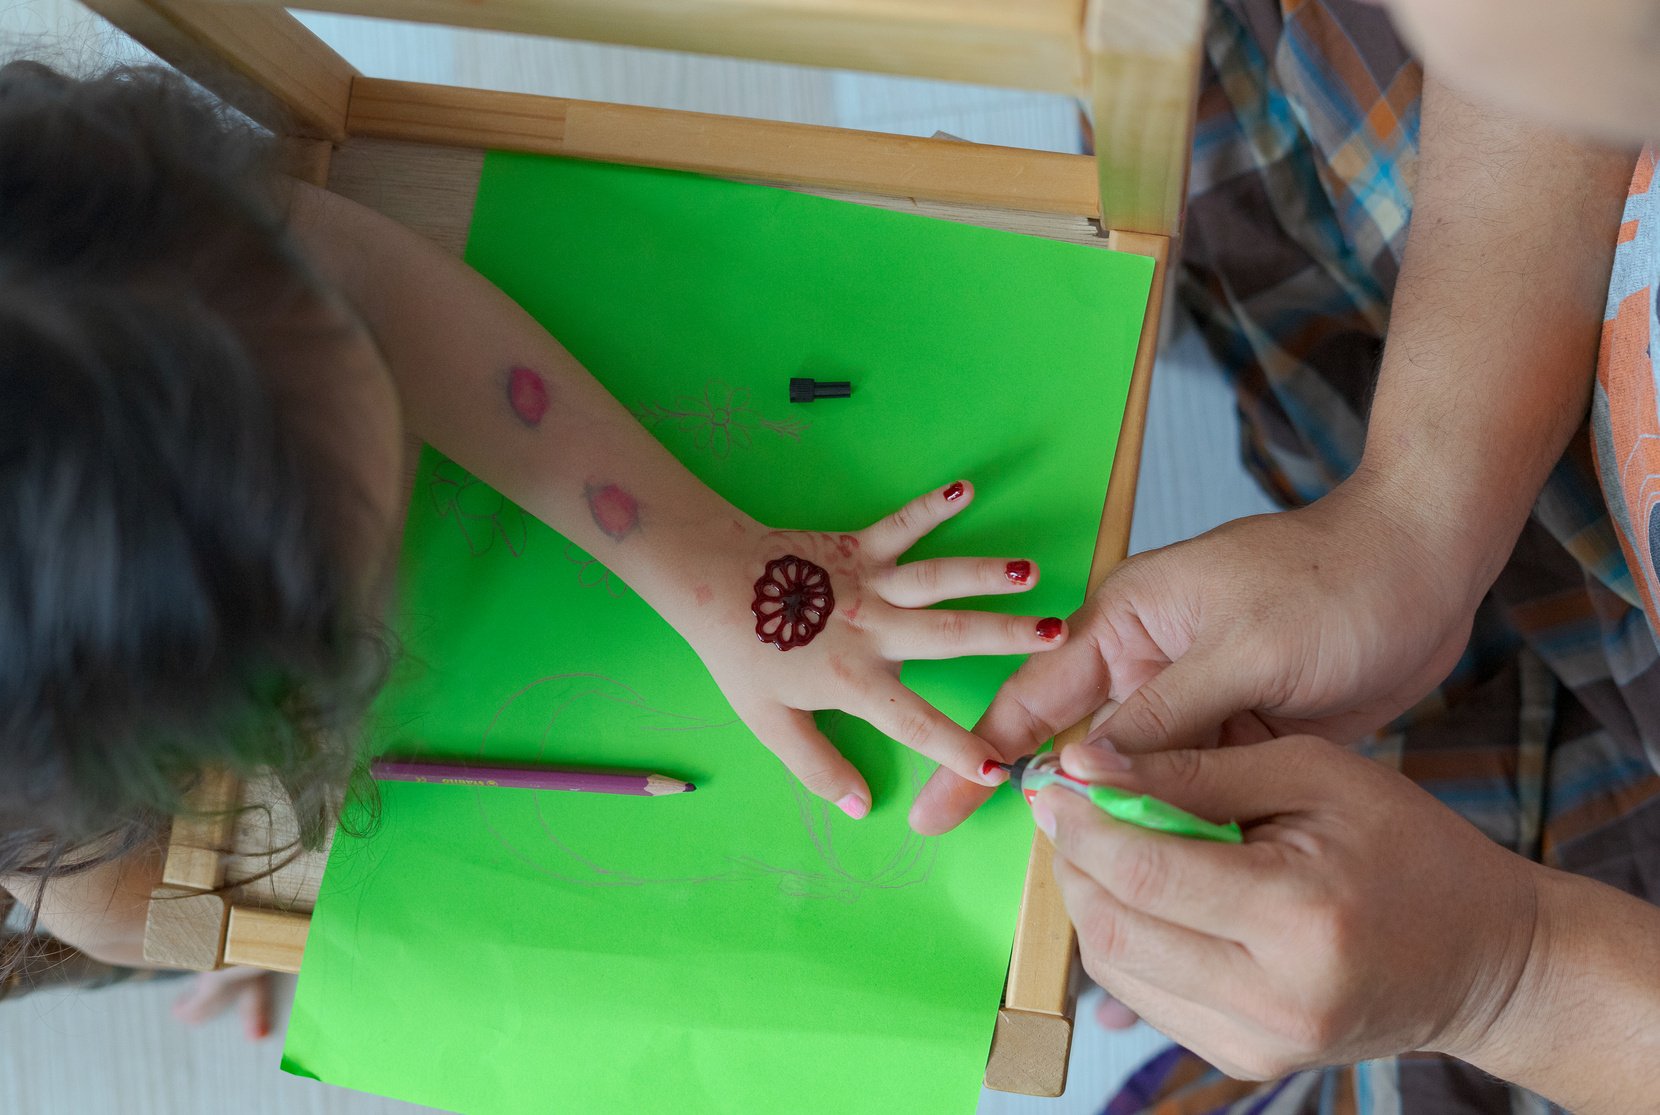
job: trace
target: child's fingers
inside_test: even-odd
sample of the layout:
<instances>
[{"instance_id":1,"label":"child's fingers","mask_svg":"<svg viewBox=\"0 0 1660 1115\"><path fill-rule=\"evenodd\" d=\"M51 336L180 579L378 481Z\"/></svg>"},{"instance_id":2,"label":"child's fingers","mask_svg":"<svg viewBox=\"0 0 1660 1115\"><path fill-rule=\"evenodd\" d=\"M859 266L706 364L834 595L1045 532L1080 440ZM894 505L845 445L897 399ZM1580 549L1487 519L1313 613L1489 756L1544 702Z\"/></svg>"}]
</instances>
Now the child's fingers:
<instances>
[{"instance_id":1,"label":"child's fingers","mask_svg":"<svg viewBox=\"0 0 1660 1115\"><path fill-rule=\"evenodd\" d=\"M172 1007L174 1017L188 1025L200 1025L235 1007L241 1012L250 1036L254 1036L250 1011L257 1005L267 1033L269 1029L270 1003L270 973L244 967L231 967L201 974L192 979L184 994L177 998Z\"/></svg>"},{"instance_id":2,"label":"child's fingers","mask_svg":"<svg viewBox=\"0 0 1660 1115\"><path fill-rule=\"evenodd\" d=\"M1026 592L1038 582L1039 571L1035 562L1027 560L956 558L941 558L887 567L872 578L875 591L886 603L905 608L926 607L943 601L973 596Z\"/></svg>"},{"instance_id":3,"label":"child's fingers","mask_svg":"<svg viewBox=\"0 0 1660 1115\"><path fill-rule=\"evenodd\" d=\"M893 661L950 658L983 655L1025 655L1053 649L1065 643L1067 632L1066 623L1057 617L1040 618L961 610L929 610L896 615L884 624L881 636L881 654Z\"/></svg>"},{"instance_id":4,"label":"child's fingers","mask_svg":"<svg viewBox=\"0 0 1660 1115\"><path fill-rule=\"evenodd\" d=\"M884 677L884 681L874 684L869 692L869 704L864 707L847 709L898 742L930 758L966 778L983 786L997 786L1007 779L1007 772L987 764L1000 758L983 740L962 728L894 678Z\"/></svg>"},{"instance_id":5,"label":"child's fingers","mask_svg":"<svg viewBox=\"0 0 1660 1115\"><path fill-rule=\"evenodd\" d=\"M742 717L761 742L779 758L810 792L831 802L855 820L863 818L870 810L871 794L862 776L818 729L810 713L777 705L747 710Z\"/></svg>"},{"instance_id":6,"label":"child's fingers","mask_svg":"<svg viewBox=\"0 0 1660 1115\"><path fill-rule=\"evenodd\" d=\"M243 989L240 1010L245 1036L250 1040L258 1041L269 1037L271 1030L272 996L272 976L268 973L264 973L253 979Z\"/></svg>"},{"instance_id":7,"label":"child's fingers","mask_svg":"<svg viewBox=\"0 0 1660 1115\"><path fill-rule=\"evenodd\" d=\"M973 501L974 487L966 481L955 481L913 500L860 533L860 538L867 555L877 562L886 563L894 561L940 524L952 517Z\"/></svg>"}]
</instances>

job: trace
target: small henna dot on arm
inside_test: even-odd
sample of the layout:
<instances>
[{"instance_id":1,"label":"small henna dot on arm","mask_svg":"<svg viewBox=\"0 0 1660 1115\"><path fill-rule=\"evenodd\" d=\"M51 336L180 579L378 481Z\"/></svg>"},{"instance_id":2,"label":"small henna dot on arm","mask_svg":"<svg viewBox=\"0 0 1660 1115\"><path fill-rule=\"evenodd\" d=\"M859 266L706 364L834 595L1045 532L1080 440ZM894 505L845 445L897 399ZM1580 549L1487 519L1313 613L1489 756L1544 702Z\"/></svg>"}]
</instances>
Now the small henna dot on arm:
<instances>
[{"instance_id":1,"label":"small henna dot on arm","mask_svg":"<svg viewBox=\"0 0 1660 1115\"><path fill-rule=\"evenodd\" d=\"M545 381L541 375L527 367L515 366L510 370L507 385L507 396L510 407L517 418L528 428L537 428L544 417L549 405L548 389Z\"/></svg>"},{"instance_id":2,"label":"small henna dot on arm","mask_svg":"<svg viewBox=\"0 0 1660 1115\"><path fill-rule=\"evenodd\" d=\"M640 528L640 510L638 502L631 494L617 484L612 483L600 484L591 482L584 487L584 496L594 522L604 534L614 541L621 542Z\"/></svg>"}]
</instances>

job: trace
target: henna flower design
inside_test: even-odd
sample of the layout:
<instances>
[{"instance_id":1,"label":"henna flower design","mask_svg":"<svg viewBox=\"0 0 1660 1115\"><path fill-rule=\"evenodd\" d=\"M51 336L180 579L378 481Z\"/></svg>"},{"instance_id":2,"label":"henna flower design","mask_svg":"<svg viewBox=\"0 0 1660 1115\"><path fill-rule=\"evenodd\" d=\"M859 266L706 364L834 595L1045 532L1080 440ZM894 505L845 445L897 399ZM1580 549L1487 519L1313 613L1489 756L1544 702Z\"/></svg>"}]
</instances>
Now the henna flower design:
<instances>
[{"instance_id":1,"label":"henna flower design","mask_svg":"<svg viewBox=\"0 0 1660 1115\"><path fill-rule=\"evenodd\" d=\"M755 598L752 605L758 639L785 651L809 643L824 629L834 608L834 598L828 573L821 567L796 555L788 555L768 562L763 574L755 583Z\"/></svg>"}]
</instances>

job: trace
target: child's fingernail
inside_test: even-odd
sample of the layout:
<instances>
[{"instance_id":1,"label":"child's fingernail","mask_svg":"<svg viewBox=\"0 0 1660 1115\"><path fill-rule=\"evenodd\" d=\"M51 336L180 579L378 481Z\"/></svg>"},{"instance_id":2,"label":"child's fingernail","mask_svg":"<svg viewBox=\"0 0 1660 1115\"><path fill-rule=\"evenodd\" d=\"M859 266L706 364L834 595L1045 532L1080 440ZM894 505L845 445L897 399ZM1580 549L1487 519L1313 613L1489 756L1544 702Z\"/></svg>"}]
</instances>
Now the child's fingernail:
<instances>
[{"instance_id":1,"label":"child's fingernail","mask_svg":"<svg viewBox=\"0 0 1660 1115\"><path fill-rule=\"evenodd\" d=\"M965 485L960 481L956 481L944 489L943 495L946 500L950 502L954 502L962 497L965 491Z\"/></svg>"},{"instance_id":2,"label":"child's fingernail","mask_svg":"<svg viewBox=\"0 0 1660 1115\"><path fill-rule=\"evenodd\" d=\"M1048 617L1038 621L1036 625L1036 632L1039 637L1047 641L1052 641L1060 637L1064 629L1064 622L1058 617Z\"/></svg>"},{"instance_id":3,"label":"child's fingernail","mask_svg":"<svg viewBox=\"0 0 1660 1115\"><path fill-rule=\"evenodd\" d=\"M980 771L982 778L986 780L986 785L997 786L1007 781L1009 776L1007 771L997 759L986 759L982 765Z\"/></svg>"},{"instance_id":4,"label":"child's fingernail","mask_svg":"<svg viewBox=\"0 0 1660 1115\"><path fill-rule=\"evenodd\" d=\"M1032 806L1032 812L1036 825L1048 837L1052 840L1055 832L1055 818L1051 811L1040 801L1034 799Z\"/></svg>"},{"instance_id":5,"label":"child's fingernail","mask_svg":"<svg viewBox=\"0 0 1660 1115\"><path fill-rule=\"evenodd\" d=\"M857 820L864 818L869 813L869 804L857 794L851 793L846 795L835 804L852 819Z\"/></svg>"},{"instance_id":6,"label":"child's fingernail","mask_svg":"<svg viewBox=\"0 0 1660 1115\"><path fill-rule=\"evenodd\" d=\"M1008 561L1005 570L1005 575L1010 582L1017 585L1027 585L1030 579L1032 568L1031 562L1026 560Z\"/></svg>"},{"instance_id":7,"label":"child's fingernail","mask_svg":"<svg viewBox=\"0 0 1660 1115\"><path fill-rule=\"evenodd\" d=\"M1079 760L1095 771L1126 771L1131 769L1131 760L1120 752L1106 736L1096 736L1085 740L1079 755Z\"/></svg>"}]
</instances>

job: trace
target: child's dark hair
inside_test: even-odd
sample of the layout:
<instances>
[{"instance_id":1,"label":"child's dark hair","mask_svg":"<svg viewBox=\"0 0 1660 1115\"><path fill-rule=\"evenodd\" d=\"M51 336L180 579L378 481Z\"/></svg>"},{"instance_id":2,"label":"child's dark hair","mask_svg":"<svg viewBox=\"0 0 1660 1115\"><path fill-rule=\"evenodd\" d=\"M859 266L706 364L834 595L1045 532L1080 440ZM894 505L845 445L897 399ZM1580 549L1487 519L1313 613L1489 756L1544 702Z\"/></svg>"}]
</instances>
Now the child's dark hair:
<instances>
[{"instance_id":1,"label":"child's dark hair","mask_svg":"<svg viewBox=\"0 0 1660 1115\"><path fill-rule=\"evenodd\" d=\"M365 539L365 494L346 458L350 418L333 407L328 349L348 329L286 232L286 199L272 137L162 68L122 68L78 81L31 62L0 67L0 873L50 878L144 845L162 834L193 780L208 766L275 769L288 787L304 829L323 832L354 766L352 728L382 680L387 662L363 555L385 548L385 539Z\"/></svg>"}]
</instances>

